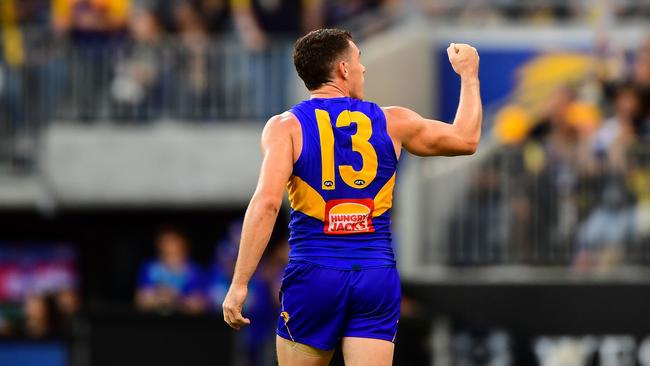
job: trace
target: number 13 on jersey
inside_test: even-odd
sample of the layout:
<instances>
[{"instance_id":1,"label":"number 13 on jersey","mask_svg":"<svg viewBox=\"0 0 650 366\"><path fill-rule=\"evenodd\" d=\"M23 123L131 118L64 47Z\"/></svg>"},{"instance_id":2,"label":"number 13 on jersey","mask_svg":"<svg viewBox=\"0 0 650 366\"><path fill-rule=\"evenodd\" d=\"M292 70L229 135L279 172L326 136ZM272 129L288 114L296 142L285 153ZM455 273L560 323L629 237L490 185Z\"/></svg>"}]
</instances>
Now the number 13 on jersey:
<instances>
[{"instance_id":1,"label":"number 13 on jersey","mask_svg":"<svg viewBox=\"0 0 650 366\"><path fill-rule=\"evenodd\" d=\"M348 186L359 189L367 187L376 177L378 164L376 151L369 141L372 135L372 123L369 117L362 112L345 110L340 113L336 119L336 127L345 127L355 123L357 127L356 133L351 135L352 151L359 153L362 159L362 165L360 170L356 170L350 165L339 165L338 170L342 179ZM317 109L315 111L320 139L322 171L322 190L333 190L336 188L334 147L335 147L334 135L329 113L325 110Z\"/></svg>"}]
</instances>

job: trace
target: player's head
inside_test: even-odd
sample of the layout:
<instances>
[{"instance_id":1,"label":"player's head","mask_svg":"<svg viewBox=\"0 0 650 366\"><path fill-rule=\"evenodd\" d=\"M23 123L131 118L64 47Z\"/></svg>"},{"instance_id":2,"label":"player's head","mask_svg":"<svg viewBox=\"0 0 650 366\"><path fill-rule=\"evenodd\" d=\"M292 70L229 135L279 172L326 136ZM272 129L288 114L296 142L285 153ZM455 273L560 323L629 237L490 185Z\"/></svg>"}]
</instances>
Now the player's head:
<instances>
[{"instance_id":1,"label":"player's head","mask_svg":"<svg viewBox=\"0 0 650 366\"><path fill-rule=\"evenodd\" d=\"M304 82L308 90L313 91L328 83L333 83L342 88L352 97L362 99L364 94L363 88L365 67L360 63L360 51L353 41L350 33L346 31L337 29L320 29L311 32L297 40L294 49L293 58L297 73Z\"/></svg>"}]
</instances>

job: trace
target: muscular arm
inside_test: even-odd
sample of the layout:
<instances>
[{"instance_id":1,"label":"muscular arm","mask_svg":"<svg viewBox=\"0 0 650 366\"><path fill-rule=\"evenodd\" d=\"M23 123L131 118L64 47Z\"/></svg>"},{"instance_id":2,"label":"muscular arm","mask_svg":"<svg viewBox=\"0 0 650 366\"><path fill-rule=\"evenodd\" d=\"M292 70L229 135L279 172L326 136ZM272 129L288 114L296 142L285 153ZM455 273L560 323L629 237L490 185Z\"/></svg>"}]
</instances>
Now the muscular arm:
<instances>
[{"instance_id":1,"label":"muscular arm","mask_svg":"<svg viewBox=\"0 0 650 366\"><path fill-rule=\"evenodd\" d=\"M427 156L444 155L448 156L473 154L476 150L480 140L482 117L482 106L478 76L478 56L474 48L464 45L452 45L448 50L450 61L455 70L461 77L461 88L459 105L452 125L439 121L424 118L415 112L404 107L385 107L384 111L387 119L389 133L399 146L403 146L408 151L419 156ZM455 47L461 48L457 51Z\"/></svg>"},{"instance_id":2,"label":"muscular arm","mask_svg":"<svg viewBox=\"0 0 650 366\"><path fill-rule=\"evenodd\" d=\"M224 320L232 327L236 329L251 322L240 314L246 297L248 284L254 272L267 245L282 202L285 188L292 172L293 162L293 150L291 136L287 124L291 123L291 117L283 115L271 118L265 127L262 136L262 142L263 160L257 187L245 214L239 251L231 286L223 304Z\"/></svg>"}]
</instances>

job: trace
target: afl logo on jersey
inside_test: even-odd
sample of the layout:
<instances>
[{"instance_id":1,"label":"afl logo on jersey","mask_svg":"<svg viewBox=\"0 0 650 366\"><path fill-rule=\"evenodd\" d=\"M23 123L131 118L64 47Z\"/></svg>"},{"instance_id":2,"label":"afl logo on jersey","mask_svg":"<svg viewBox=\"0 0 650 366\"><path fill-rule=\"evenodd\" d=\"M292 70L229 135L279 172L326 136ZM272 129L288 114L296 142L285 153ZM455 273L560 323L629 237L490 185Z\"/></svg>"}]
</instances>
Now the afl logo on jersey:
<instances>
[{"instance_id":1,"label":"afl logo on jersey","mask_svg":"<svg viewBox=\"0 0 650 366\"><path fill-rule=\"evenodd\" d=\"M330 180L325 180L323 184L327 187L331 187L335 184Z\"/></svg>"},{"instance_id":2,"label":"afl logo on jersey","mask_svg":"<svg viewBox=\"0 0 650 366\"><path fill-rule=\"evenodd\" d=\"M365 181L366 180L358 179L354 181L355 186L356 185L361 186L365 185Z\"/></svg>"},{"instance_id":3,"label":"afl logo on jersey","mask_svg":"<svg viewBox=\"0 0 650 366\"><path fill-rule=\"evenodd\" d=\"M374 228L372 225L372 214L374 210L374 201L371 199L338 199L336 200L331 200L326 203L326 210L324 230L325 234L334 234L339 235L374 232Z\"/></svg>"}]
</instances>

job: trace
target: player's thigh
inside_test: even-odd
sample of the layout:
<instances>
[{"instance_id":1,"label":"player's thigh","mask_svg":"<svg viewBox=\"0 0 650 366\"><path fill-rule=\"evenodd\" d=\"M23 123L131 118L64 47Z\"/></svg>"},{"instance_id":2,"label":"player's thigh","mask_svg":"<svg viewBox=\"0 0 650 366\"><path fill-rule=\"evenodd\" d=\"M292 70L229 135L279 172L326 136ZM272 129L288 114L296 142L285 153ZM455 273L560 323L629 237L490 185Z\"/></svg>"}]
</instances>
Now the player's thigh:
<instances>
[{"instance_id":1,"label":"player's thigh","mask_svg":"<svg viewBox=\"0 0 650 366\"><path fill-rule=\"evenodd\" d=\"M344 337L342 343L342 348L345 364L347 366L388 366L392 365L394 350L394 343L385 340L369 338L349 337Z\"/></svg>"},{"instance_id":2,"label":"player's thigh","mask_svg":"<svg viewBox=\"0 0 650 366\"><path fill-rule=\"evenodd\" d=\"M298 343L295 343L276 335L276 347L279 366L328 366L333 356L334 350L325 351L313 347Z\"/></svg>"}]
</instances>

